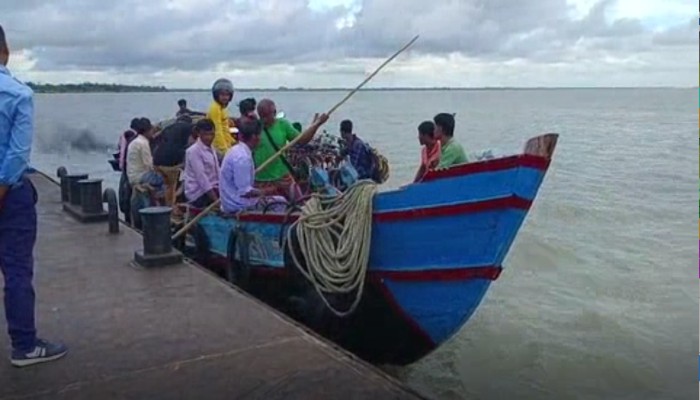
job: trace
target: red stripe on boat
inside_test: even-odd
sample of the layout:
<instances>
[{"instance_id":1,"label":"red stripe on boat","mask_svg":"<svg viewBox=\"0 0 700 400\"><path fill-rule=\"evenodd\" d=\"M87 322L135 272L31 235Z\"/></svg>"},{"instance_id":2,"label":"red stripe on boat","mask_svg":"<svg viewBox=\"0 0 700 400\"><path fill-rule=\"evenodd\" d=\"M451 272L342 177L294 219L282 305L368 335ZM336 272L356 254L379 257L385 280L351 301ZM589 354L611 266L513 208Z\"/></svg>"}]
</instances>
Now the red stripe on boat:
<instances>
[{"instance_id":1,"label":"red stripe on boat","mask_svg":"<svg viewBox=\"0 0 700 400\"><path fill-rule=\"evenodd\" d=\"M432 207L375 213L373 220L379 222L384 222L431 217L438 217L449 216L459 214L480 212L498 209L512 208L526 210L530 208L532 201L513 195L513 196L475 202L445 205Z\"/></svg>"},{"instance_id":2,"label":"red stripe on boat","mask_svg":"<svg viewBox=\"0 0 700 400\"><path fill-rule=\"evenodd\" d=\"M525 167L538 169L545 171L548 167L550 162L547 158L527 154L519 155L465 164L449 168L450 169L435 170L428 172L425 176L422 181L426 182L449 177L455 177L477 173L498 171L508 169L519 167Z\"/></svg>"},{"instance_id":3,"label":"red stripe on boat","mask_svg":"<svg viewBox=\"0 0 700 400\"><path fill-rule=\"evenodd\" d=\"M478 279L496 280L500 275L502 268L498 266L483 266L479 267L472 267L452 269L437 269L409 271L374 271L370 273L373 277L392 279L392 281L401 282L439 281L456 281Z\"/></svg>"},{"instance_id":4,"label":"red stripe on boat","mask_svg":"<svg viewBox=\"0 0 700 400\"><path fill-rule=\"evenodd\" d=\"M388 222L402 220L432 217L438 217L449 216L458 214L482 212L491 210L512 208L516 209L527 210L531 207L532 201L513 195L512 196L481 201L428 207L423 208L381 212L375 212L372 219L376 222ZM299 216L293 215L288 216L281 214L272 213L266 214L250 213L240 215L240 221L279 224L286 223L290 224L296 220Z\"/></svg>"}]
</instances>

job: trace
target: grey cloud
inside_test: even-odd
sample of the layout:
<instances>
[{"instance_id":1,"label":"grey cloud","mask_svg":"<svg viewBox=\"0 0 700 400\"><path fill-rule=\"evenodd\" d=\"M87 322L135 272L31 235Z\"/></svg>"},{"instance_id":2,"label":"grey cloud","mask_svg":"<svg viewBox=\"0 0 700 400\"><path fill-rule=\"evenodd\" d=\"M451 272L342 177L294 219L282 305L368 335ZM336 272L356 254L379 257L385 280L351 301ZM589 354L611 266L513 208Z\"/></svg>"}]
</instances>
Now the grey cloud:
<instances>
[{"instance_id":1,"label":"grey cloud","mask_svg":"<svg viewBox=\"0 0 700 400\"><path fill-rule=\"evenodd\" d=\"M189 8L172 8L169 0L100 2L91 0L2 0L0 10L13 48L29 49L37 60L36 68L40 70L115 70L127 72L143 72L169 70L210 70L221 63L240 69L251 69L263 64L294 64L352 58L386 57L417 33L422 38L411 51L417 54L445 55L456 52L488 61L499 61L520 58L542 63L555 63L573 60L575 51L628 53L653 51L655 47L690 45L686 38L689 28L686 24L660 33L649 32L638 20L624 19L608 22L605 15L614 0L602 0L582 19L571 19L571 9L566 0L462 0L426 2L422 0L364 0L356 10L338 7L318 13L307 9L305 0L194 0ZM361 65L345 64L335 67L327 66L329 73L363 73ZM352 12L356 23L350 28L336 29L336 21Z\"/></svg>"}]
</instances>

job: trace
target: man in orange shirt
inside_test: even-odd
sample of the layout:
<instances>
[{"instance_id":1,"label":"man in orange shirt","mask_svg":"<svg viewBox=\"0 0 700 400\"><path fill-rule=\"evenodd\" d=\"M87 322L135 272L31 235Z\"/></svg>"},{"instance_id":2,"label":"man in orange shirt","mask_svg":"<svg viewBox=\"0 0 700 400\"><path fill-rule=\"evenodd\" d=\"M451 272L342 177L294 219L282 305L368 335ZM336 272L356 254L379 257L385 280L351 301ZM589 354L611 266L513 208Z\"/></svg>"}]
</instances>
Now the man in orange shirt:
<instances>
[{"instance_id":1,"label":"man in orange shirt","mask_svg":"<svg viewBox=\"0 0 700 400\"><path fill-rule=\"evenodd\" d=\"M419 143L423 146L421 152L421 164L415 176L414 182L420 182L428 171L434 169L439 165L441 152L441 143L435 136L435 124L431 121L423 121L418 127L418 135Z\"/></svg>"},{"instance_id":2,"label":"man in orange shirt","mask_svg":"<svg viewBox=\"0 0 700 400\"><path fill-rule=\"evenodd\" d=\"M215 137L212 146L216 151L221 161L227 151L235 144L235 140L230 130L233 126L226 109L233 98L234 90L232 83L228 79L220 78L213 84L212 91L213 100L206 117L212 120L215 126Z\"/></svg>"}]
</instances>

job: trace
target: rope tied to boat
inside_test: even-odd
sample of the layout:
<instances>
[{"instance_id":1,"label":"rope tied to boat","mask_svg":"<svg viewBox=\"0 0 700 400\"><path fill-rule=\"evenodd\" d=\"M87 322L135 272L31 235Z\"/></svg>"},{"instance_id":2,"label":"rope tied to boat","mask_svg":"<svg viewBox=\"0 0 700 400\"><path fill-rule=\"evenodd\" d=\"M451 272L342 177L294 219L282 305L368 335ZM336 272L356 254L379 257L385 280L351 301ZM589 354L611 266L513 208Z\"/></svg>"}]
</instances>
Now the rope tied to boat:
<instances>
[{"instance_id":1,"label":"rope tied to boat","mask_svg":"<svg viewBox=\"0 0 700 400\"><path fill-rule=\"evenodd\" d=\"M354 312L362 297L370 252L373 203L373 198L378 186L374 181L363 180L356 183L339 196L331 196L316 194L309 199L302 208L301 216L290 227L287 233L287 245L294 265L313 286L327 307L337 316L344 317ZM340 310L332 306L325 294L347 294L355 292L355 297L348 310ZM291 245L292 233L296 233L299 250L304 257L306 268L299 260Z\"/></svg>"}]
</instances>

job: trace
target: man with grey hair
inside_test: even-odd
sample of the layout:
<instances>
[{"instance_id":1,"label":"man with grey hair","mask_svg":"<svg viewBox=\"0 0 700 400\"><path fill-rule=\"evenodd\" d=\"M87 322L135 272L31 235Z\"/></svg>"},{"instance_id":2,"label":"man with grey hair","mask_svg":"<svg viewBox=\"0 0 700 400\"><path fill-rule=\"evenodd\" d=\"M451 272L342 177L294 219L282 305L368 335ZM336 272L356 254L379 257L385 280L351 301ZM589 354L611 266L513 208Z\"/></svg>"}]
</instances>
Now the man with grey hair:
<instances>
[{"instance_id":1,"label":"man with grey hair","mask_svg":"<svg viewBox=\"0 0 700 400\"><path fill-rule=\"evenodd\" d=\"M0 25L0 265L4 278L4 300L5 312L12 348L11 363L18 368L57 359L67 354L67 349L64 345L51 343L36 336L35 318L35 294L32 281L33 275L33 253L37 232L37 215L36 211L37 193L31 181L27 176L33 135L33 94L30 88L12 76L7 68L10 52L3 28Z\"/></svg>"},{"instance_id":2,"label":"man with grey hair","mask_svg":"<svg viewBox=\"0 0 700 400\"><path fill-rule=\"evenodd\" d=\"M255 167L258 168L290 142L301 136L297 143L305 144L311 141L319 128L329 119L328 115L324 113L315 115L312 124L301 133L287 120L283 118L278 118L275 103L269 99L262 99L257 106L258 115L262 123L263 131L260 138L260 142L254 154ZM282 155L270 163L256 175L256 187L267 190L271 188L275 189L275 194L283 196L288 199L293 198L291 188L294 182L293 168Z\"/></svg>"}]
</instances>

